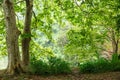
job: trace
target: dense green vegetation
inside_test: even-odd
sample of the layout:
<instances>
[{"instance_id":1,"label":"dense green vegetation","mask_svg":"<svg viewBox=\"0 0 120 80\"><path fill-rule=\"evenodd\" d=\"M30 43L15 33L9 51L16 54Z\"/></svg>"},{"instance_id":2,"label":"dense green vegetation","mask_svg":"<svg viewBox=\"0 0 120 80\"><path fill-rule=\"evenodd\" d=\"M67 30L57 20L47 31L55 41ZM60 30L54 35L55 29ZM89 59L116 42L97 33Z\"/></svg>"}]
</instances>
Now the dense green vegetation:
<instances>
[{"instance_id":1,"label":"dense green vegetation","mask_svg":"<svg viewBox=\"0 0 120 80\"><path fill-rule=\"evenodd\" d=\"M115 56L114 54L112 60L107 60L103 58L93 61L87 61L87 62L80 65L79 64L80 73L95 73L108 72L116 71L120 71L120 59L118 59L118 57L115 53Z\"/></svg>"},{"instance_id":2,"label":"dense green vegetation","mask_svg":"<svg viewBox=\"0 0 120 80\"><path fill-rule=\"evenodd\" d=\"M55 57L51 57L47 59L49 60L45 62L46 61L40 60L32 60L31 63L31 68L34 70L32 72L35 74L49 75L54 74L66 74L71 73L71 71L70 64L67 62L59 58Z\"/></svg>"}]
</instances>

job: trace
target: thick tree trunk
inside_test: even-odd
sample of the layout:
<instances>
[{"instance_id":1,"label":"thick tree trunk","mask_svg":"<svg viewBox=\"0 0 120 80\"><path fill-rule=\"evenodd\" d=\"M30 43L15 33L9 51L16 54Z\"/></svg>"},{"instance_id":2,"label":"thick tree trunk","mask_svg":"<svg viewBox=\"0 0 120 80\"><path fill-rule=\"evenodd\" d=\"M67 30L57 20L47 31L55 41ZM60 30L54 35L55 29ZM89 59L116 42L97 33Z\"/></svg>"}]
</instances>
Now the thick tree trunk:
<instances>
[{"instance_id":1,"label":"thick tree trunk","mask_svg":"<svg viewBox=\"0 0 120 80\"><path fill-rule=\"evenodd\" d=\"M6 29L6 40L8 55L8 62L7 73L10 74L14 74L19 73L23 70L22 69L20 62L20 56L19 51L18 40L20 33L21 32L17 29L16 24L15 12L14 11L13 4L12 0L4 0L3 4L4 12L5 19Z\"/></svg>"},{"instance_id":2,"label":"thick tree trunk","mask_svg":"<svg viewBox=\"0 0 120 80\"><path fill-rule=\"evenodd\" d=\"M22 52L23 64L24 66L28 66L29 64L29 56L30 58L29 53L29 46L31 38L31 31L30 27L31 25L32 11L33 4L33 0L25 0L26 2L26 10L25 21L24 26L23 35L26 35L26 37L23 37L22 42Z\"/></svg>"}]
</instances>

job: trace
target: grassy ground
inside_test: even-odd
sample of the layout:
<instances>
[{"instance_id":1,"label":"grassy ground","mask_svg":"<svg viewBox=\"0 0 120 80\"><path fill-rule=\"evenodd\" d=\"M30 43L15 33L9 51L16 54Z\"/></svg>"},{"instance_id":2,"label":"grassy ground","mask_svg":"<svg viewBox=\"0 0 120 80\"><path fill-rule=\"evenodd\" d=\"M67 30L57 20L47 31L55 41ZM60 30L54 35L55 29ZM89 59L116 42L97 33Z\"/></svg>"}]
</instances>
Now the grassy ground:
<instances>
[{"instance_id":1,"label":"grassy ground","mask_svg":"<svg viewBox=\"0 0 120 80\"><path fill-rule=\"evenodd\" d=\"M81 74L75 73L77 72L70 74L66 75L60 74L62 75L55 75L47 76L33 75L22 75L24 74L17 76L1 76L3 75L2 72L4 71L0 71L1 74L0 79L1 80L120 80L120 72L108 72L104 73L90 74Z\"/></svg>"}]
</instances>

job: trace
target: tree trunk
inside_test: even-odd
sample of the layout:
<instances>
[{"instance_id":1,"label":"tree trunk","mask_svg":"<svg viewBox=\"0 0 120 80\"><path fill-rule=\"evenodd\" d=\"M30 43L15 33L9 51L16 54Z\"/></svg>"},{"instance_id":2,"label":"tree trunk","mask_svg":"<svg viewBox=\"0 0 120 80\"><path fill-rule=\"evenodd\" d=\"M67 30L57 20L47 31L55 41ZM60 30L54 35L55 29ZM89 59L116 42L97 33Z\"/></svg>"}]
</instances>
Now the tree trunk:
<instances>
[{"instance_id":1,"label":"tree trunk","mask_svg":"<svg viewBox=\"0 0 120 80\"><path fill-rule=\"evenodd\" d=\"M24 66L28 66L29 64L29 56L30 58L29 53L29 46L31 38L31 31L30 27L31 25L32 11L33 4L33 0L25 0L26 2L26 10L25 21L24 26L23 35L25 35L25 37L23 37L22 42L22 52L23 64Z\"/></svg>"},{"instance_id":2,"label":"tree trunk","mask_svg":"<svg viewBox=\"0 0 120 80\"><path fill-rule=\"evenodd\" d=\"M117 43L114 41L112 41L113 53L116 53L117 55L118 51L118 43Z\"/></svg>"},{"instance_id":3,"label":"tree trunk","mask_svg":"<svg viewBox=\"0 0 120 80\"><path fill-rule=\"evenodd\" d=\"M20 62L20 58L19 49L18 40L20 33L20 32L16 26L16 22L15 13L13 6L13 4L12 0L4 0L3 5L4 14L5 18L6 30L6 42L8 54L8 60L7 73L10 74L17 74L21 72L22 70L22 68Z\"/></svg>"},{"instance_id":4,"label":"tree trunk","mask_svg":"<svg viewBox=\"0 0 120 80\"><path fill-rule=\"evenodd\" d=\"M116 32L112 31L112 43L113 53L114 53L118 54L118 50L119 38L117 38L115 37L115 33Z\"/></svg>"}]
</instances>

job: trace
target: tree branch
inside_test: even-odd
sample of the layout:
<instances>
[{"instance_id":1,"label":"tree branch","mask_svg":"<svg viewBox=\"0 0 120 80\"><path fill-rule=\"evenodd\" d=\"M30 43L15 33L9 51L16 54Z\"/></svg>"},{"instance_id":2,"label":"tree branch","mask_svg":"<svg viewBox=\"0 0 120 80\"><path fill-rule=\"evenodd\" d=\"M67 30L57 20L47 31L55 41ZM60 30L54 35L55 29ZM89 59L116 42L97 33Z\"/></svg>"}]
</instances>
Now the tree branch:
<instances>
[{"instance_id":1,"label":"tree branch","mask_svg":"<svg viewBox=\"0 0 120 80\"><path fill-rule=\"evenodd\" d=\"M32 11L33 13L33 15L36 21L37 21L37 17L34 11Z\"/></svg>"},{"instance_id":2,"label":"tree branch","mask_svg":"<svg viewBox=\"0 0 120 80\"><path fill-rule=\"evenodd\" d=\"M17 2L14 4L18 4L25 1L26 0L22 0Z\"/></svg>"}]
</instances>

